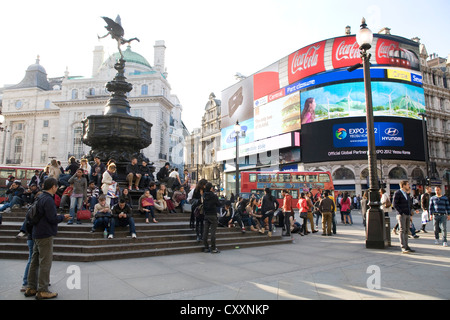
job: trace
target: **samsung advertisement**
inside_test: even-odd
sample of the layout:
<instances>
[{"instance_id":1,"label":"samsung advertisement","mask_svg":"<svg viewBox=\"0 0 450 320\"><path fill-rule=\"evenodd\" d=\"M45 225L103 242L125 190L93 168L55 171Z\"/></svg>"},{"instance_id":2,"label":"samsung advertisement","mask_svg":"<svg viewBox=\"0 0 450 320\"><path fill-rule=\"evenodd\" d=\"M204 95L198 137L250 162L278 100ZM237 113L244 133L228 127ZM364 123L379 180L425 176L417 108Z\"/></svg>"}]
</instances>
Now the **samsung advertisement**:
<instances>
[{"instance_id":1,"label":"samsung advertisement","mask_svg":"<svg viewBox=\"0 0 450 320\"><path fill-rule=\"evenodd\" d=\"M365 117L357 117L353 118L334 119L326 121L315 122L302 125L302 162L307 163L348 160L363 160L367 159L367 129ZM374 127L375 141L377 152L377 159L392 159L425 161L422 128L422 124L420 120L400 117L375 117Z\"/></svg>"}]
</instances>

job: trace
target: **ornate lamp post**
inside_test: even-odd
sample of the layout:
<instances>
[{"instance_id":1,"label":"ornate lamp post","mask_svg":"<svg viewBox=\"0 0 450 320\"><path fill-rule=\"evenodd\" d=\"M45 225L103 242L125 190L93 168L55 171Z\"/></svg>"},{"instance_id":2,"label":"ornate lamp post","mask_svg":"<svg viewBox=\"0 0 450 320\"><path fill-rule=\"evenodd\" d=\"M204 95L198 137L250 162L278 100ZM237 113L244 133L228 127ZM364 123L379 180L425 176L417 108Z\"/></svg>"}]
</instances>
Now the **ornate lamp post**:
<instances>
[{"instance_id":1,"label":"ornate lamp post","mask_svg":"<svg viewBox=\"0 0 450 320\"><path fill-rule=\"evenodd\" d=\"M367 127L369 180L370 184L369 191L369 196L367 216L366 239L366 248L385 249L386 231L384 225L384 214L380 208L380 200L378 180L377 174L376 153L372 99L372 94L370 72L370 59L371 55L368 51L371 47L373 39L373 33L367 27L365 19L363 17L361 27L356 37L356 39L360 47L361 58L363 65L366 106L366 121Z\"/></svg>"}]
</instances>

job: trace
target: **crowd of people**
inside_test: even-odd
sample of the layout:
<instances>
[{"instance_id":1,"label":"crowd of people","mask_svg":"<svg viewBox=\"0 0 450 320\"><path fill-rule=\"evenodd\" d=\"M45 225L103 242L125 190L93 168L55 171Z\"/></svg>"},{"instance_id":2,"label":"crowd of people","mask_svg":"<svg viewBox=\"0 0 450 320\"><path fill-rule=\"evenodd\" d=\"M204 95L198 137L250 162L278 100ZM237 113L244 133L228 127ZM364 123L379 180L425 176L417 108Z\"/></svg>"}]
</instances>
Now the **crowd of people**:
<instances>
[{"instance_id":1,"label":"crowd of people","mask_svg":"<svg viewBox=\"0 0 450 320\"><path fill-rule=\"evenodd\" d=\"M335 199L331 190L315 192L301 192L295 209L293 198L288 190L282 190L281 202L273 196L274 190L266 188L263 195L252 194L249 198L231 196L230 200L221 198L211 183L202 178L191 190L190 176L186 170L182 178L176 168L170 170L170 163L166 163L155 176L145 160L139 165L134 157L126 167L126 185L121 188L118 182L116 163L112 160L104 164L96 157L91 166L84 158L79 162L70 157L69 164L65 169L55 160L41 172L37 170L26 188L15 177L10 177L7 190L8 200L0 209L4 211L16 206L37 207L36 216L40 219L32 226L30 222L30 209L17 237L28 236L29 258L23 279L23 289L25 296L35 296L40 299L52 298L56 295L48 291L53 239L57 231L57 225L66 219L67 224L81 223L78 213L86 210L92 223L91 233L102 229L107 239L113 239L117 226L128 227L131 238L136 238L136 226L133 216L136 212L145 216L145 223L157 223L155 211L173 213L177 210L190 212L190 227L195 230L198 242L203 242L204 252L219 253L216 243L216 231L218 227L230 228L237 227L243 232L251 231L271 237L275 226L282 228L282 236L291 236L294 232L303 236L320 231L319 222L321 218L322 236L336 235L336 213L340 211L342 224L353 225L352 209L361 209L365 226L368 198L367 191L356 201L346 193L340 194ZM409 232L415 237L417 232L426 232L426 224L433 219L436 244L440 244L439 237L442 232L442 245L447 246L446 223L450 210L449 199L442 194L440 187L435 187L435 195L429 186L417 201L410 195L411 191L408 181L401 181L399 189L392 198L381 188L379 192L381 209L386 216L394 209L397 213L397 226L401 248L404 253L415 252L408 245ZM419 212L422 208L422 226L418 231L412 222L412 215ZM134 204L130 192L134 190L141 190L138 203ZM298 210L297 220L294 210Z\"/></svg>"}]
</instances>

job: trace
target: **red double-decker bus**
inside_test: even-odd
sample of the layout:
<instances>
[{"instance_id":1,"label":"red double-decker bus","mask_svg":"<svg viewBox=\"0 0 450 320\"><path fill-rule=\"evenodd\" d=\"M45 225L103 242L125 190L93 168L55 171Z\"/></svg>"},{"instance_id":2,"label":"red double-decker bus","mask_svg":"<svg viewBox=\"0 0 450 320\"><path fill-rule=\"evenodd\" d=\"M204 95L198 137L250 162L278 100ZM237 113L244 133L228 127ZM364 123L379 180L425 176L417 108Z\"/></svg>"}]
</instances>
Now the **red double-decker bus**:
<instances>
[{"instance_id":1,"label":"red double-decker bus","mask_svg":"<svg viewBox=\"0 0 450 320\"><path fill-rule=\"evenodd\" d=\"M265 188L270 188L273 196L279 201L280 205L282 205L283 199L281 192L283 189L287 189L293 198L293 203L294 207L297 207L298 200L302 192L307 193L305 192L311 191L314 196L319 192L326 190L332 191L333 196L334 187L330 172L297 172L293 171L275 172L264 172L241 172L241 193L245 195L256 194L260 197L262 197Z\"/></svg>"}]
</instances>

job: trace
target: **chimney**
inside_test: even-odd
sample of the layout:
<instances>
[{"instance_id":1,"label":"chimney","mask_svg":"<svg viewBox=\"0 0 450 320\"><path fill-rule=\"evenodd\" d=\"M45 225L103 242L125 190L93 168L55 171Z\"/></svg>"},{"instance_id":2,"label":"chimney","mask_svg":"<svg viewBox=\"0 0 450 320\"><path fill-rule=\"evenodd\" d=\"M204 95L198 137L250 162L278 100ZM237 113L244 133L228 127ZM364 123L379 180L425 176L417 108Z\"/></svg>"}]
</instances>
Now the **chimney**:
<instances>
[{"instance_id":1,"label":"chimney","mask_svg":"<svg viewBox=\"0 0 450 320\"><path fill-rule=\"evenodd\" d=\"M350 35L351 33L351 27L347 25L345 28L345 33L346 35Z\"/></svg>"},{"instance_id":2,"label":"chimney","mask_svg":"<svg viewBox=\"0 0 450 320\"><path fill-rule=\"evenodd\" d=\"M155 42L154 49L154 68L158 71L162 73L165 73L165 48L166 50L165 41L163 40L159 40Z\"/></svg>"},{"instance_id":3,"label":"chimney","mask_svg":"<svg viewBox=\"0 0 450 320\"><path fill-rule=\"evenodd\" d=\"M93 60L92 75L93 77L96 76L103 62L104 56L104 51L103 46L96 46L93 52Z\"/></svg>"},{"instance_id":4,"label":"chimney","mask_svg":"<svg viewBox=\"0 0 450 320\"><path fill-rule=\"evenodd\" d=\"M391 29L387 27L382 28L378 33L381 34L389 35L391 34L390 30L391 32Z\"/></svg>"}]
</instances>

